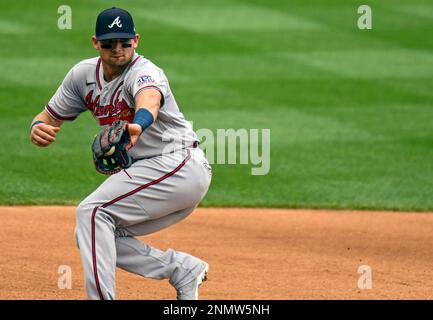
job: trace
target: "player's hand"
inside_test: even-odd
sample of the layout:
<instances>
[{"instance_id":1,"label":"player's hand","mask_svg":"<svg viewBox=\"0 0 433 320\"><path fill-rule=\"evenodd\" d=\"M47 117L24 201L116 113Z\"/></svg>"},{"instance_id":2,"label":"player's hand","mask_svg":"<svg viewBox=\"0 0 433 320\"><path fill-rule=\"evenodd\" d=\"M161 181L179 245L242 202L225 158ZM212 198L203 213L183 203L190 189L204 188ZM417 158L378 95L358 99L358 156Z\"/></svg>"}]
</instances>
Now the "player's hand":
<instances>
[{"instance_id":1,"label":"player's hand","mask_svg":"<svg viewBox=\"0 0 433 320\"><path fill-rule=\"evenodd\" d=\"M56 141L56 135L60 129L60 127L55 127L44 123L40 123L32 127L31 132L30 138L32 143L40 147L46 147L52 143Z\"/></svg>"},{"instance_id":2,"label":"player's hand","mask_svg":"<svg viewBox=\"0 0 433 320\"><path fill-rule=\"evenodd\" d=\"M129 124L128 125L128 130L131 140L132 147L137 141L139 137L142 132L141 126L139 124L131 123Z\"/></svg>"}]
</instances>

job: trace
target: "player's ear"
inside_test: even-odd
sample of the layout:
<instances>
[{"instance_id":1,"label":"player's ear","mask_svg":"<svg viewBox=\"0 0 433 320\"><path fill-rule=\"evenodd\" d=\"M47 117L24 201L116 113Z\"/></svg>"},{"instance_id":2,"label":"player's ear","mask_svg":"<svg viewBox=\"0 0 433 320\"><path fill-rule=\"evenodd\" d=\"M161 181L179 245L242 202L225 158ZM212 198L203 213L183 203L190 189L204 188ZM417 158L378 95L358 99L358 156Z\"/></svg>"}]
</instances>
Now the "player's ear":
<instances>
[{"instance_id":1,"label":"player's ear","mask_svg":"<svg viewBox=\"0 0 433 320\"><path fill-rule=\"evenodd\" d=\"M97 41L95 36L92 36L92 43L95 49L98 50L99 50L99 48L98 41Z\"/></svg>"},{"instance_id":2,"label":"player's ear","mask_svg":"<svg viewBox=\"0 0 433 320\"><path fill-rule=\"evenodd\" d=\"M133 41L133 47L135 50L138 46L139 41L140 39L140 35L138 33L135 35L135 39Z\"/></svg>"}]
</instances>

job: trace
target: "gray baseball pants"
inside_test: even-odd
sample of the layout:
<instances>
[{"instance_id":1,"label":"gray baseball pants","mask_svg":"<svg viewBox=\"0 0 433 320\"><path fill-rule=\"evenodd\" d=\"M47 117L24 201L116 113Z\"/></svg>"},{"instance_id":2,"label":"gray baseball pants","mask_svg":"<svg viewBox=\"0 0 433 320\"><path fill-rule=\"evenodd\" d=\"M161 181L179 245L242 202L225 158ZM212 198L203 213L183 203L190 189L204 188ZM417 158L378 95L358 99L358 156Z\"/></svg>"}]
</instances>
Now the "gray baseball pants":
<instances>
[{"instance_id":1,"label":"gray baseball pants","mask_svg":"<svg viewBox=\"0 0 433 320\"><path fill-rule=\"evenodd\" d=\"M171 249L162 251L140 241L133 237L146 235L160 230L176 223L187 217L196 207L208 191L211 180L211 168L201 148L186 148L175 152L137 161L129 168L109 177L91 194L78 205L76 212L76 238L83 264L86 290L89 299L115 299L116 290L115 277L116 266L129 272L153 279L167 279L176 289L196 278L203 269L203 261L189 254Z\"/></svg>"}]
</instances>

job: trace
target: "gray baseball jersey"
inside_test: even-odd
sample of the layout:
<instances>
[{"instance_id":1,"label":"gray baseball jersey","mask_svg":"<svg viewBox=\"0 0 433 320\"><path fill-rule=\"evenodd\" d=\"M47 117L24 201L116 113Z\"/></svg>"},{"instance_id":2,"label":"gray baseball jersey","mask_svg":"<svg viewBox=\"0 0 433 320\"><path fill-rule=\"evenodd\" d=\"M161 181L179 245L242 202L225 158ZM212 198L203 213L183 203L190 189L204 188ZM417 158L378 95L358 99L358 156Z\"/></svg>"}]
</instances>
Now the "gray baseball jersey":
<instances>
[{"instance_id":1,"label":"gray baseball jersey","mask_svg":"<svg viewBox=\"0 0 433 320\"><path fill-rule=\"evenodd\" d=\"M89 110L101 126L110 124L117 119L125 120L132 122L135 112L134 98L141 91L151 88L159 90L162 96L161 107L156 121L142 133L138 141L129 151L132 158L137 159L149 157L178 150L191 145L198 140L190 124L181 113L173 95L164 72L149 60L135 53L130 64L119 77L107 83L104 79L100 58L96 57L82 61L73 67L68 73L60 86L45 108L52 117L58 120L73 120L82 112Z\"/></svg>"},{"instance_id":2,"label":"gray baseball jersey","mask_svg":"<svg viewBox=\"0 0 433 320\"><path fill-rule=\"evenodd\" d=\"M143 132L135 146L128 151L135 160L132 166L111 176L93 192L81 202L77 209L76 222L76 238L82 259L87 294L90 299L115 299L115 267L153 279L167 279L177 289L199 277L208 267L207 263L189 254L171 249L164 251L152 247L140 241L134 237L155 232L178 222L188 216L206 194L211 180L211 168L202 150L196 146L197 137L191 126L180 112L163 71L148 60L134 53L132 61L120 76L107 83L104 79L100 58L93 58L80 62L69 71L60 87L45 108L52 117L59 120L73 120L82 112L89 110L101 126L108 125L118 118L132 122L134 115L134 98L142 90L154 88L160 91L162 96L161 107L156 121Z\"/></svg>"}]
</instances>

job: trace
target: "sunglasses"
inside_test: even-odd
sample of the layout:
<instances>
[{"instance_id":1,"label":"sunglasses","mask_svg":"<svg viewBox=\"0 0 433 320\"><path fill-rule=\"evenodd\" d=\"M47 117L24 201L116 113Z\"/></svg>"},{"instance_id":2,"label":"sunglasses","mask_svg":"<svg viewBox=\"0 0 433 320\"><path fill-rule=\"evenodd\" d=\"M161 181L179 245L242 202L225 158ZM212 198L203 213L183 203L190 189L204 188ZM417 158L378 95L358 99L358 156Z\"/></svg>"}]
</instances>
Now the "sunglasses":
<instances>
[{"instance_id":1,"label":"sunglasses","mask_svg":"<svg viewBox=\"0 0 433 320\"><path fill-rule=\"evenodd\" d=\"M101 43L100 47L104 49L112 49L116 46L117 40L115 39L109 39L105 40L101 40L100 43ZM132 44L130 42L131 39L118 39L118 40L121 44L122 48L128 48L132 47Z\"/></svg>"}]
</instances>

